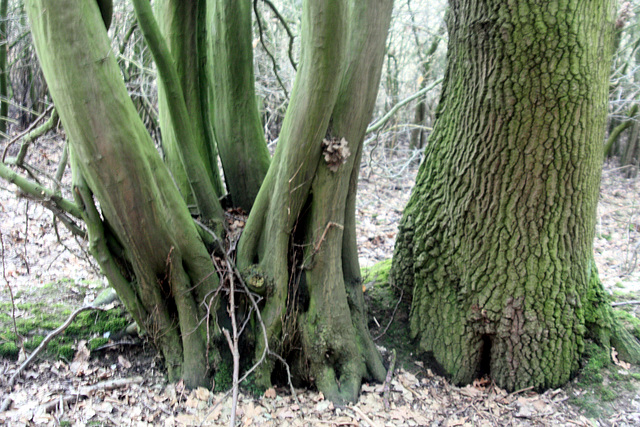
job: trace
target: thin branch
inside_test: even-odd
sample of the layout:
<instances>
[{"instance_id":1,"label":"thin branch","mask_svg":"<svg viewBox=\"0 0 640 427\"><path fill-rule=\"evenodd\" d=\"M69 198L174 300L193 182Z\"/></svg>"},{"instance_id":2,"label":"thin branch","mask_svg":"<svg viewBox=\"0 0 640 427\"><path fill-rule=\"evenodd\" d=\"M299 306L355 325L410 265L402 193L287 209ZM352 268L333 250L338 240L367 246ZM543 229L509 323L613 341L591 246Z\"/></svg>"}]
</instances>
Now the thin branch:
<instances>
[{"instance_id":1,"label":"thin branch","mask_svg":"<svg viewBox=\"0 0 640 427\"><path fill-rule=\"evenodd\" d=\"M300 408L302 408L301 404L298 398L292 383L289 366L283 358L269 349L268 338L268 334L257 302L254 295L246 284L242 278L238 269L225 251L222 252L223 257L232 271L232 274L236 274L237 279L244 289L245 292L250 301L259 323L262 333L265 345L262 353L259 359L251 368L246 371L242 377L238 379L238 383L241 383L259 367L264 361L268 355L277 359L284 365L288 376L288 382L292 396ZM196 223L201 226L203 230L210 234L217 243L222 247L222 242L218 236L214 232L199 221L195 220ZM218 406L224 401L231 391L230 389L210 410L207 415L200 424L201 427Z\"/></svg>"},{"instance_id":2,"label":"thin branch","mask_svg":"<svg viewBox=\"0 0 640 427\"><path fill-rule=\"evenodd\" d=\"M234 272L228 259L226 259L227 268L231 273L228 275L229 279L229 302L228 313L231 319L233 338L231 338L228 330L223 328L223 333L228 343L233 359L233 372L232 405L229 424L231 427L235 427L236 412L238 400L239 388L239 382L238 382L240 366L240 359L238 343L238 339L239 335L236 318L235 301L235 293Z\"/></svg>"},{"instance_id":3,"label":"thin branch","mask_svg":"<svg viewBox=\"0 0 640 427\"><path fill-rule=\"evenodd\" d=\"M386 333L394 319L397 311L402 300L404 292L404 291L401 287L401 294L396 304L391 316L387 325L381 333L372 340L376 341L386 334Z\"/></svg>"},{"instance_id":4,"label":"thin branch","mask_svg":"<svg viewBox=\"0 0 640 427\"><path fill-rule=\"evenodd\" d=\"M13 293L11 285L10 285L6 275L5 252L5 250L2 232L0 229L0 245L2 252L1 259L2 257L2 268L3 270L2 275L5 282L7 288L9 292L12 309L12 317L14 329L14 333L17 341L19 336L16 323L15 316L15 302Z\"/></svg>"},{"instance_id":5,"label":"thin branch","mask_svg":"<svg viewBox=\"0 0 640 427\"><path fill-rule=\"evenodd\" d=\"M0 162L0 177L18 186L23 191L41 202L51 202L59 209L70 214L78 219L82 219L82 213L79 207L71 201L64 198L53 191L41 185L31 181L9 168L6 164Z\"/></svg>"},{"instance_id":6,"label":"thin branch","mask_svg":"<svg viewBox=\"0 0 640 427\"><path fill-rule=\"evenodd\" d=\"M297 71L297 65L293 58L293 45L295 37L289 27L284 18L277 9L273 3L269 0L263 0L264 3L267 4L276 16L283 26L288 35L289 39L289 43L288 54L290 62L294 70Z\"/></svg>"},{"instance_id":7,"label":"thin branch","mask_svg":"<svg viewBox=\"0 0 640 427\"><path fill-rule=\"evenodd\" d=\"M391 358L389 368L385 380L383 387L383 400L386 411L389 411L390 407L389 400L390 388L390 384L394 373L396 361L396 350L392 348L391 353Z\"/></svg>"},{"instance_id":8,"label":"thin branch","mask_svg":"<svg viewBox=\"0 0 640 427\"><path fill-rule=\"evenodd\" d=\"M611 303L611 306L614 307L628 305L640 305L640 300L633 300L631 301L627 301L617 302Z\"/></svg>"},{"instance_id":9,"label":"thin branch","mask_svg":"<svg viewBox=\"0 0 640 427\"><path fill-rule=\"evenodd\" d=\"M287 90L278 73L277 61L274 56L271 52L267 47L264 40L263 33L263 28L260 16L258 11L257 4L257 0L254 0L253 6L256 18L256 22L258 26L260 42L264 49L266 53L270 58L273 66L273 70L276 78L280 85L285 95L285 99L289 99L289 95Z\"/></svg>"},{"instance_id":10,"label":"thin branch","mask_svg":"<svg viewBox=\"0 0 640 427\"><path fill-rule=\"evenodd\" d=\"M430 85L399 102L385 115L367 128L366 132L367 134L379 130L387 122L403 107L407 104L416 99L422 96L430 91L443 81L443 78L439 78Z\"/></svg>"},{"instance_id":11,"label":"thin branch","mask_svg":"<svg viewBox=\"0 0 640 427\"><path fill-rule=\"evenodd\" d=\"M28 139L30 133L36 126L55 106L51 105L35 120L31 123L29 127L19 134L10 140L5 147L2 157L2 161L4 164L6 157L7 153L10 146L14 144L22 138ZM37 134L34 138L40 135L41 134Z\"/></svg>"}]
</instances>

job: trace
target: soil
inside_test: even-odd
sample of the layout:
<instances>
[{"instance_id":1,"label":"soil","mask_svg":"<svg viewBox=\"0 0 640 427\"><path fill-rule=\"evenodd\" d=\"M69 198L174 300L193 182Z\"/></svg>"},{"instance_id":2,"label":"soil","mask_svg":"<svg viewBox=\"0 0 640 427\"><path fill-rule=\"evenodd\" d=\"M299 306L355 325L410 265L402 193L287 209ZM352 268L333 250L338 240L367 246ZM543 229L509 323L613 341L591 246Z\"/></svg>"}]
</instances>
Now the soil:
<instances>
[{"instance_id":1,"label":"soil","mask_svg":"<svg viewBox=\"0 0 640 427\"><path fill-rule=\"evenodd\" d=\"M364 384L360 400L354 405L336 407L314 390L296 390L295 397L285 388L269 389L261 398L241 393L236 413L241 425L360 425L367 426L426 425L640 425L640 370L621 363L595 369L592 376L581 374L565 387L539 394L529 389L508 394L484 378L466 387L454 387L444 378L435 374L410 353L397 353L395 377L387 384ZM73 361L39 359L27 368L13 389L8 387L8 380L19 364L15 361L0 358L0 405L7 396L13 401L10 410L0 413L0 425L228 425L231 411L231 397L203 389L188 391L180 384L167 384L160 361L150 347L142 341L89 352L84 341L77 341ZM86 242L74 238L60 223L55 226L51 213L37 203L20 196L15 186L2 182L0 186L0 228L2 240L3 280L0 302L10 301L12 295L15 303L61 302L73 309L91 302L107 284L86 252ZM363 159L357 213L361 265L369 266L391 257L399 220L414 183L420 153L370 142ZM623 171L608 162L604 167L594 250L602 279L607 290L620 300L640 300L640 208L639 201L640 179L624 179ZM390 350L407 343L406 313L396 312L392 322L374 313L371 333ZM34 163L41 169L54 172L61 152L61 139L51 136L40 140L31 148ZM622 306L633 316L639 317L639 304ZM28 310L19 310L15 316L30 317ZM384 349L385 357L391 362L391 352ZM62 183L69 181L68 172Z\"/></svg>"}]
</instances>

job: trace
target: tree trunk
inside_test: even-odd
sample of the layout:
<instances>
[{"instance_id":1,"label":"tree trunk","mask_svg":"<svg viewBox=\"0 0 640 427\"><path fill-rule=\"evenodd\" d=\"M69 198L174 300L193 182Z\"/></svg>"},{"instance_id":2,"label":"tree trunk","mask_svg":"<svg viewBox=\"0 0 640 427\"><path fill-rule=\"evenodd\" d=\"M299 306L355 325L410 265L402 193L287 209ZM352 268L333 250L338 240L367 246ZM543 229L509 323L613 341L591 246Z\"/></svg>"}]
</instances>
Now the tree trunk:
<instances>
[{"instance_id":1,"label":"tree trunk","mask_svg":"<svg viewBox=\"0 0 640 427\"><path fill-rule=\"evenodd\" d=\"M447 24L450 32L447 72L435 127L410 200L403 217L394 256L392 279L406 289L413 288L410 328L419 345L458 384L468 383L480 375L489 374L499 386L511 390L532 386L540 389L564 384L578 369L586 338L592 336L608 346L612 324L608 304L598 280L592 253L602 154L602 140L607 108L607 92L616 6L612 0L552 2L452 0Z\"/></svg>"},{"instance_id":2,"label":"tree trunk","mask_svg":"<svg viewBox=\"0 0 640 427\"><path fill-rule=\"evenodd\" d=\"M626 143L623 154L620 159L620 166L630 166L625 172L625 176L628 178L636 178L638 171L640 156L640 123L636 121L637 122L633 122L632 131Z\"/></svg>"},{"instance_id":3,"label":"tree trunk","mask_svg":"<svg viewBox=\"0 0 640 427\"><path fill-rule=\"evenodd\" d=\"M7 66L8 44L8 10L9 0L0 0L0 140L3 139L7 131L8 107L9 109L8 94L8 85L9 71Z\"/></svg>"},{"instance_id":4,"label":"tree trunk","mask_svg":"<svg viewBox=\"0 0 640 427\"><path fill-rule=\"evenodd\" d=\"M205 297L217 287L218 283L210 257L198 234L189 212L137 114L123 83L96 3L59 0L54 8L45 0L30 0L27 5L34 42L53 99L70 141L74 159L81 177L75 177L76 192L84 210L90 236L91 249L110 281L140 326L146 330L163 353L170 380L182 378L188 386L206 385L208 376L207 343L207 321L216 327L214 318L205 319ZM104 219L96 212L91 191L99 203Z\"/></svg>"},{"instance_id":5,"label":"tree trunk","mask_svg":"<svg viewBox=\"0 0 640 427\"><path fill-rule=\"evenodd\" d=\"M163 0L154 2L155 11L161 31L166 41L171 54L172 61L176 69L186 107L193 130L194 145L200 158L204 160L205 170L218 198L225 194L218 169L217 153L209 116L210 112L206 78L203 74L206 70L201 67L201 61L206 61L206 42L199 37L207 26L204 20L206 2L195 0ZM164 85L159 83L158 94L160 123L162 131L162 144L166 162L170 169L183 197L190 203L194 202L188 177L183 165L178 144L185 143L177 138L172 125L169 102L176 102L168 97Z\"/></svg>"},{"instance_id":6,"label":"tree trunk","mask_svg":"<svg viewBox=\"0 0 640 427\"><path fill-rule=\"evenodd\" d=\"M360 275L355 244L355 194L362 143L366 126L371 116L381 72L385 41L390 19L391 0L372 0L367 2L357 1L312 1L304 4L302 29L303 51L292 94L275 155L248 221L239 245L238 262L245 271L260 275L265 286L255 290L268 296L261 315L267 328L270 347L287 356L301 378L314 379L317 386L329 399L339 402L356 400L362 378L383 379L385 370L366 327ZM269 385L273 366L267 365L259 372L258 381L264 386ZM256 350L256 358L262 353L265 343L261 341ZM344 137L351 153L339 146ZM331 145L339 154L330 155L327 145Z\"/></svg>"},{"instance_id":7,"label":"tree trunk","mask_svg":"<svg viewBox=\"0 0 640 427\"><path fill-rule=\"evenodd\" d=\"M217 0L208 2L206 23L208 27L214 29L209 34L207 41L211 90L212 117L226 181L234 206L239 206L249 213L269 166L270 158L260 119L254 85L252 34L251 27L251 0Z\"/></svg>"}]
</instances>

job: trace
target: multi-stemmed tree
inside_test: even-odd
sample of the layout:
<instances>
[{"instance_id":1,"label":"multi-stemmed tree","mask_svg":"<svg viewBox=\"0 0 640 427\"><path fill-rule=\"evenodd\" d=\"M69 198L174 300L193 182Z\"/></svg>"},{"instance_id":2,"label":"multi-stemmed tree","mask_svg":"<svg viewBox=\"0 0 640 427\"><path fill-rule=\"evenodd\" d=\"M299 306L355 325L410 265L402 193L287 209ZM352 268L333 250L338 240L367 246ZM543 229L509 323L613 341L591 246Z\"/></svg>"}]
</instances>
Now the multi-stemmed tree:
<instances>
[{"instance_id":1,"label":"multi-stemmed tree","mask_svg":"<svg viewBox=\"0 0 640 427\"><path fill-rule=\"evenodd\" d=\"M219 153L232 206L251 211L237 249L237 264L252 291L260 295L260 317L253 313L252 329L240 347L248 362L260 360L267 349L290 363L296 380L312 380L329 397L339 402L356 398L362 378L383 379L386 370L367 330L355 237L355 196L364 134L375 104L391 10L391 0L305 1L302 12L301 57L275 155L269 159L253 89L251 0L154 1L155 16L148 0L133 0L138 22L158 70L161 127L166 164L156 150L127 93L103 23L110 22L110 1L87 2L34 0L26 2L34 41L54 103L71 144L75 202L54 199L85 221L92 252L129 311L154 340L162 354L171 380L182 378L188 386L207 385L226 346L221 325L229 324L225 310L227 304L211 254L224 257L225 217L219 198L225 193L216 164ZM256 382L267 386L277 364L270 357L257 371Z\"/></svg>"}]
</instances>

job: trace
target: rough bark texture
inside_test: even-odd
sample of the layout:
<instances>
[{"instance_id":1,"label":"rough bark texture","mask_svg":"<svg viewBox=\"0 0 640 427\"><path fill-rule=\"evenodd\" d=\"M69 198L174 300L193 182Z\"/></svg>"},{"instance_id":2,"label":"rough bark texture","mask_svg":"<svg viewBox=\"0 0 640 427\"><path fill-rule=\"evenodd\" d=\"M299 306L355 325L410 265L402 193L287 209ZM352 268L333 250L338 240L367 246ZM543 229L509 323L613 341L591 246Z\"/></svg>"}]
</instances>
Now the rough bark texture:
<instances>
[{"instance_id":1,"label":"rough bark texture","mask_svg":"<svg viewBox=\"0 0 640 427\"><path fill-rule=\"evenodd\" d=\"M285 352L294 365L299 377L314 381L329 399L339 402L355 400L362 378L384 379L384 368L366 327L354 231L355 189L362 142L375 100L391 9L391 1L372 0L367 2L306 1L303 13L303 53L276 153L250 216L239 246L238 261L246 270L256 272L264 278L265 289L255 289L267 295L262 315L267 327L270 348ZM347 138L352 154L334 171L330 170L323 155L322 139L336 141ZM272 366L265 365L258 379L264 386L269 384ZM261 355L265 343L259 343L256 354Z\"/></svg>"},{"instance_id":2,"label":"rough bark texture","mask_svg":"<svg viewBox=\"0 0 640 427\"><path fill-rule=\"evenodd\" d=\"M458 383L468 383L481 374L489 373L499 386L512 390L524 387L552 387L565 383L577 369L587 335L593 334L606 346L612 322L593 262L592 245L602 157L602 145L616 3L610 0L553 2L456 0L450 2L448 67L436 123L413 193L404 214L395 251L392 278L398 284L413 292L411 331L420 346Z\"/></svg>"},{"instance_id":3,"label":"rough bark texture","mask_svg":"<svg viewBox=\"0 0 640 427\"><path fill-rule=\"evenodd\" d=\"M27 3L33 38L43 71L56 107L71 143L76 170L81 176L74 176L76 192L87 222L93 252L114 287L138 322L154 339L165 358L170 380L183 378L188 386L206 385L208 373L206 323L202 321L204 296L218 285L210 257L200 239L189 212L137 114L123 83L96 3L59 0L54 8L45 0L34 0ZM94 195L99 202L103 220L96 211L93 200Z\"/></svg>"}]
</instances>

